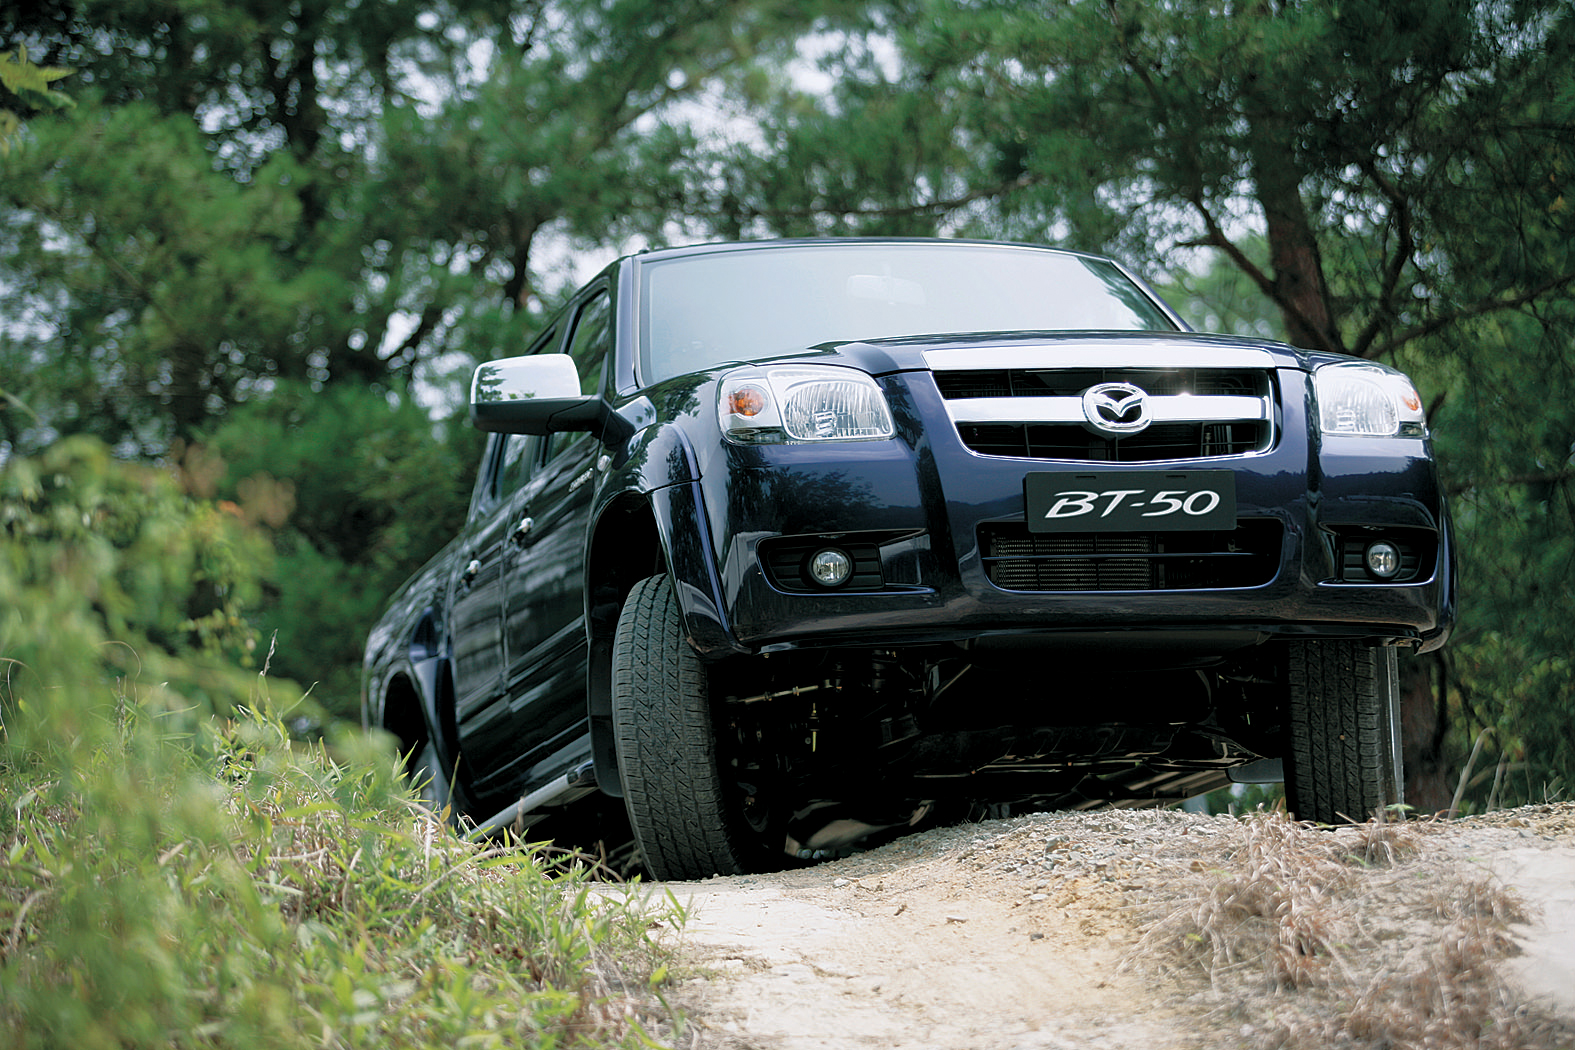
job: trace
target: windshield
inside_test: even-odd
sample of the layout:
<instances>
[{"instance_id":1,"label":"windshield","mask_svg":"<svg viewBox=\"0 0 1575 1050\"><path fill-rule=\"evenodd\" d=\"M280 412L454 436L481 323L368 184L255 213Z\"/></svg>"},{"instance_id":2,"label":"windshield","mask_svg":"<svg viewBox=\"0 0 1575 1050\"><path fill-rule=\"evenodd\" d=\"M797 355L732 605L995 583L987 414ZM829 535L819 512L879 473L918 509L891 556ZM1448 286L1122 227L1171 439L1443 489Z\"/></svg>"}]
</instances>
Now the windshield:
<instances>
[{"instance_id":1,"label":"windshield","mask_svg":"<svg viewBox=\"0 0 1575 1050\"><path fill-rule=\"evenodd\" d=\"M647 383L732 362L758 360L798 352L826 342L960 333L1076 330L1173 331L1177 328L1156 304L1114 265L1102 260L1024 247L934 244L838 244L766 247L675 258L643 265L641 330L642 364Z\"/></svg>"}]
</instances>

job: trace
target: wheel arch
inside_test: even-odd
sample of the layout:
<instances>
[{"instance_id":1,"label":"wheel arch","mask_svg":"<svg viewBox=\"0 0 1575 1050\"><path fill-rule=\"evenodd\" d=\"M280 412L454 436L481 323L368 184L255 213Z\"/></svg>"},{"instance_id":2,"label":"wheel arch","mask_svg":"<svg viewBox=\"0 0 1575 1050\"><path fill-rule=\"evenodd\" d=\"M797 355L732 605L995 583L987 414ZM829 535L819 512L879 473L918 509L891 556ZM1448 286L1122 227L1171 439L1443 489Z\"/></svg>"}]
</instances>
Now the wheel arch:
<instances>
[{"instance_id":1,"label":"wheel arch","mask_svg":"<svg viewBox=\"0 0 1575 1050\"><path fill-rule=\"evenodd\" d=\"M612 727L612 663L613 641L624 600L639 580L669 571L668 555L650 500L641 494L625 493L613 499L598 516L588 546L586 587L588 656L586 696L597 782L605 794L621 798L623 793Z\"/></svg>"},{"instance_id":2,"label":"wheel arch","mask_svg":"<svg viewBox=\"0 0 1575 1050\"><path fill-rule=\"evenodd\" d=\"M443 704L444 697L452 695L452 681L446 649L442 642L440 615L435 607L429 607L420 614L411 630L405 653L383 681L378 694L372 697L375 724L396 736L402 754L408 754L431 738L445 763L452 764L456 757L453 751L454 732L452 704Z\"/></svg>"}]
</instances>

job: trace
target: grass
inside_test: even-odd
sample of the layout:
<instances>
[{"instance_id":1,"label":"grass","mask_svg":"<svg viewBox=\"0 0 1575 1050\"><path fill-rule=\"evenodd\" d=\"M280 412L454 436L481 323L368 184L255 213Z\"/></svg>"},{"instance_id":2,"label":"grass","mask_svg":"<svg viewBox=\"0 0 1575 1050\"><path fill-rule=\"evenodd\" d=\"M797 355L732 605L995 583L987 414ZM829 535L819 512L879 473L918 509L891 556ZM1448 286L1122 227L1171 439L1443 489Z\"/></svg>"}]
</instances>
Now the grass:
<instances>
[{"instance_id":1,"label":"grass","mask_svg":"<svg viewBox=\"0 0 1575 1050\"><path fill-rule=\"evenodd\" d=\"M184 719L152 705L120 703L77 741L0 745L0 1044L19 1048L462 1047L654 1046L674 1035L677 1021L661 1000L664 961L647 936L650 926L683 920L675 902L654 913L642 899L593 883L589 862L526 845L482 846L463 841L413 800L387 748L357 733L328 746L295 743L265 705L224 720Z\"/></svg>"},{"instance_id":2,"label":"grass","mask_svg":"<svg viewBox=\"0 0 1575 1050\"><path fill-rule=\"evenodd\" d=\"M1498 974L1496 963L1516 950L1506 927L1525 919L1515 895L1491 880L1470 874L1424 880L1406 865L1419 849L1417 836L1407 824L1376 820L1336 832L1289 820L1282 812L1258 811L1242 821L1240 843L1222 868L1196 873L1192 886L1177 895L1180 906L1150 923L1129 961L1164 959L1168 968L1201 972L1234 1018L1251 1018L1242 1045L1278 1050L1342 1047L1405 1050L1567 1050L1567 1030L1521 1006ZM1421 947L1397 958L1387 954L1385 924L1395 921L1422 923L1430 930Z\"/></svg>"}]
</instances>

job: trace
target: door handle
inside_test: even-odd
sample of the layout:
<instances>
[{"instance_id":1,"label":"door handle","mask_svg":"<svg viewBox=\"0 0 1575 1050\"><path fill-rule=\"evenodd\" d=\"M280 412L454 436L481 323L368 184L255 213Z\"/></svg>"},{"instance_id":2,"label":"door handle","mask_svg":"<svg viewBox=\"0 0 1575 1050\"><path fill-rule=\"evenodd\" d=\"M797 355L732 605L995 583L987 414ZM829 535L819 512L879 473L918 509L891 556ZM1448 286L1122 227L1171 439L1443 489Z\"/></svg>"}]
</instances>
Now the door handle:
<instances>
[{"instance_id":1,"label":"door handle","mask_svg":"<svg viewBox=\"0 0 1575 1050\"><path fill-rule=\"evenodd\" d=\"M460 577L460 583L467 586L474 582L479 575L481 570L481 565L480 561L476 559L471 559Z\"/></svg>"},{"instance_id":2,"label":"door handle","mask_svg":"<svg viewBox=\"0 0 1575 1050\"><path fill-rule=\"evenodd\" d=\"M510 540L517 545L523 543L534 527L533 518L527 515L523 517L510 534Z\"/></svg>"}]
</instances>

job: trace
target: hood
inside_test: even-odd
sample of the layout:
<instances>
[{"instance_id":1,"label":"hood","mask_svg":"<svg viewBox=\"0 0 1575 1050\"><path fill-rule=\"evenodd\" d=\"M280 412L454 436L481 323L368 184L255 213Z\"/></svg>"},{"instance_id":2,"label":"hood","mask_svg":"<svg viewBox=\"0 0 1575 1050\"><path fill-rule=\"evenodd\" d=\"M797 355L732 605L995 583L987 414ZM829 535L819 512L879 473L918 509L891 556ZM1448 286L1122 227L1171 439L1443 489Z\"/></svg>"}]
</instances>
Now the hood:
<instances>
[{"instance_id":1,"label":"hood","mask_svg":"<svg viewBox=\"0 0 1575 1050\"><path fill-rule=\"evenodd\" d=\"M1306 351L1278 342L1225 336L1175 332L1005 332L905 337L826 344L806 354L821 363L844 363L875 375L930 369L935 361L964 359L971 353L989 350L996 361L1003 353L1021 360L1021 368L1089 367L1091 357L1108 361L1111 367L1199 367L1209 363L1224 367L1292 368L1310 372L1315 365L1348 359L1336 354Z\"/></svg>"}]
</instances>

